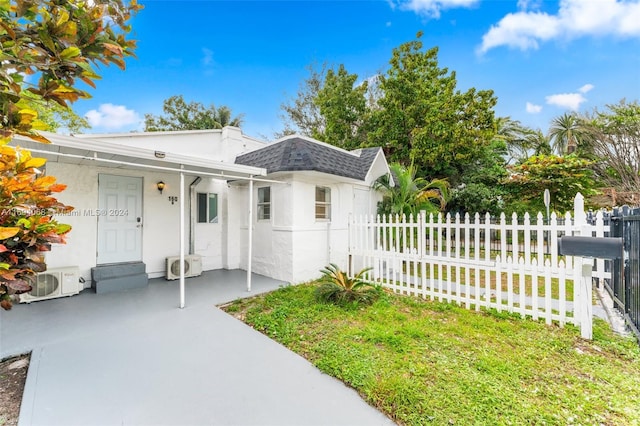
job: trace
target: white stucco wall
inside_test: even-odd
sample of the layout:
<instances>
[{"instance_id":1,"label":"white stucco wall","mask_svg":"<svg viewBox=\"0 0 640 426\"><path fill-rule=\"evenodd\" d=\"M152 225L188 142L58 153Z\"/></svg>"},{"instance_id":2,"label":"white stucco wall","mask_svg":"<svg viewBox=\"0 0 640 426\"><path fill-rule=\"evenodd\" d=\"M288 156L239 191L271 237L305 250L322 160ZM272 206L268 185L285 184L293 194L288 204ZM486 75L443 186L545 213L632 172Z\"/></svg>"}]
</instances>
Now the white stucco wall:
<instances>
[{"instance_id":1,"label":"white stucco wall","mask_svg":"<svg viewBox=\"0 0 640 426\"><path fill-rule=\"evenodd\" d=\"M354 189L367 194L366 212L373 212L379 196L363 183L346 182L341 178L313 172L296 172L298 173L281 174L274 178L284 183L271 184L271 220L257 221L257 188L268 184L256 184L254 189L253 252L253 272L295 283L318 278L322 268L330 263L337 263L343 270L347 268L348 245L348 226L349 216L354 210ZM331 221L315 219L315 186L325 186L331 188ZM233 247L239 249L240 267L247 268L247 214L242 214L240 244ZM248 208L246 194L247 186L231 190L242 195L236 204L246 212Z\"/></svg>"},{"instance_id":2,"label":"white stucco wall","mask_svg":"<svg viewBox=\"0 0 640 426\"><path fill-rule=\"evenodd\" d=\"M193 225L195 226L194 239L194 252L202 256L202 262L203 270L219 269L224 267L223 251L225 245L223 241L226 235L223 236L223 231L226 227L226 220L228 220L228 215L225 207L227 203L227 183L224 181L204 177L195 187L195 193L217 194L218 198L218 223L197 223L197 201L195 196L192 202L193 208ZM186 194L189 190L189 184L194 180L190 178L190 181L185 183L186 187Z\"/></svg>"},{"instance_id":3,"label":"white stucco wall","mask_svg":"<svg viewBox=\"0 0 640 426\"><path fill-rule=\"evenodd\" d=\"M383 155L379 155L364 182L313 172L280 173L270 177L283 183L255 182L253 198L253 245L252 268L255 273L295 283L317 278L322 268L331 262L346 270L347 264L349 214L374 214L379 195L370 188L371 182L388 169ZM186 214L185 246L188 251L190 239L189 224L193 225L193 251L202 256L204 270L248 268L248 182L226 182L202 176L192 196L189 186L197 176L185 176L184 198L172 205L168 198L180 194L179 175L150 171L92 166L80 166L51 162L47 166L47 172L69 187L57 197L64 203L75 206L80 213L95 210L98 202L98 173L143 177L143 260L151 277L160 277L165 275L165 257L179 255L179 205L184 202ZM263 146L262 142L243 136L239 129L227 128L217 131L191 132L177 136L171 133L133 134L97 137L96 139L128 145L232 162L237 154ZM85 214L58 218L74 226L66 246L56 246L47 256L49 267L78 266L82 275L90 286L90 269L96 265L97 217ZM218 194L218 223L197 223L196 196L197 192ZM316 220L315 215L315 186L331 187L331 221ZM260 186L271 186L271 219L257 221L257 193ZM157 191L156 183L161 180L167 185L162 195Z\"/></svg>"},{"instance_id":4,"label":"white stucco wall","mask_svg":"<svg viewBox=\"0 0 640 426\"><path fill-rule=\"evenodd\" d=\"M148 272L151 276L164 276L165 258L179 253L179 203L172 205L167 196L179 196L179 177L175 175L120 169L116 170L104 167L80 166L50 162L47 165L47 173L56 177L59 182L67 185L67 189L56 195L61 202L76 207L73 214L56 217L60 222L70 224L73 228L69 234L66 245L54 245L51 252L46 254L48 267L78 266L82 277L86 280L85 287L90 287L90 269L96 265L97 229L98 218L94 213L98 205L98 174L102 173L123 176L143 177L143 225L142 256ZM167 184L163 194L158 193L156 183L161 180Z\"/></svg>"},{"instance_id":5,"label":"white stucco wall","mask_svg":"<svg viewBox=\"0 0 640 426\"><path fill-rule=\"evenodd\" d=\"M237 155L257 149L265 146L265 142L243 135L241 129L233 127L226 127L219 130L203 130L180 132L145 132L117 134L91 135L93 134L77 135L77 137L85 138L117 144L159 151L176 153L201 158L206 158L218 161L233 163Z\"/></svg>"}]
</instances>

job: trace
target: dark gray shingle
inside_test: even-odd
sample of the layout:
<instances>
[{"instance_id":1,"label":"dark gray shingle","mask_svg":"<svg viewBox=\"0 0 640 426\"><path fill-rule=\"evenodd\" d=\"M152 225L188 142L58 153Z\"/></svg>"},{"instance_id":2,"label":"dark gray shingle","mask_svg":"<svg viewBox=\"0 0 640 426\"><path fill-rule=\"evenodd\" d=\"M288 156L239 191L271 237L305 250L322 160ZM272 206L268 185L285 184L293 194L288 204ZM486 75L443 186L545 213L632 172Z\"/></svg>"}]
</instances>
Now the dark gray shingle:
<instances>
[{"instance_id":1,"label":"dark gray shingle","mask_svg":"<svg viewBox=\"0 0 640 426\"><path fill-rule=\"evenodd\" d=\"M237 157L234 163L264 168L270 173L285 171L314 171L361 180L364 180L380 148L365 148L348 153L333 147L297 136L294 136L281 141Z\"/></svg>"}]
</instances>

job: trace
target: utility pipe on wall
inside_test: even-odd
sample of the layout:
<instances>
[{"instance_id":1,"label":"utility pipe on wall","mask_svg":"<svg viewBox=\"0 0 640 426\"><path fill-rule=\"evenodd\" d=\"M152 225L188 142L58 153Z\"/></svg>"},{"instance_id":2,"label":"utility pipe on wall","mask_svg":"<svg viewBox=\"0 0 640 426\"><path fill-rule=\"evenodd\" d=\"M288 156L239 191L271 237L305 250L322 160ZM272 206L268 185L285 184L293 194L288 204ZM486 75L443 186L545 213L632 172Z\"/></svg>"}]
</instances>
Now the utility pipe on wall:
<instances>
[{"instance_id":1,"label":"utility pipe on wall","mask_svg":"<svg viewBox=\"0 0 640 426\"><path fill-rule=\"evenodd\" d=\"M190 195L189 209L190 213L189 231L189 254L195 254L195 225L197 218L198 211L197 210L197 199L195 195L196 193L196 185L203 179L199 176L192 181L189 188L190 190L189 196Z\"/></svg>"}]
</instances>

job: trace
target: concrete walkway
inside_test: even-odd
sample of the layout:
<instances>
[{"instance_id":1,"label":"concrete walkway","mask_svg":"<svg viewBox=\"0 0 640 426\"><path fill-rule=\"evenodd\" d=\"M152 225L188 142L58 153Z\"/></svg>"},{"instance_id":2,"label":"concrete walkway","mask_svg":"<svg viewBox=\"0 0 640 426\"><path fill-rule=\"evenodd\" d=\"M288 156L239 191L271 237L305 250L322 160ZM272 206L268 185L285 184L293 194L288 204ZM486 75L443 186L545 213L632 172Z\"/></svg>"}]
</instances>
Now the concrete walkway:
<instances>
[{"instance_id":1,"label":"concrete walkway","mask_svg":"<svg viewBox=\"0 0 640 426\"><path fill-rule=\"evenodd\" d=\"M178 285L176 281L152 280L148 288L118 293L96 295L89 290L72 297L15 306L12 311L0 313L0 353L2 357L33 350L20 416L20 425L356 425L393 424L389 419L365 403L355 392L338 381L320 372L304 359L218 309L214 305L249 295L244 289L244 271L214 271L186 281L186 309L178 309ZM284 284L255 275L252 294L271 290Z\"/></svg>"}]
</instances>

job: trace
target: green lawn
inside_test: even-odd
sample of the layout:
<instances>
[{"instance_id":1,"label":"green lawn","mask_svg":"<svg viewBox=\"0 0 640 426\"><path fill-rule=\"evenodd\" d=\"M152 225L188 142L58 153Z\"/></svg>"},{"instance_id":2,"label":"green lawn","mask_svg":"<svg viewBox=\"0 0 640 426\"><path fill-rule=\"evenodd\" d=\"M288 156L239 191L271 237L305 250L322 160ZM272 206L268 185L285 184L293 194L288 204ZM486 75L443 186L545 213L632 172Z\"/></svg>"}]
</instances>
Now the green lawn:
<instances>
[{"instance_id":1,"label":"green lawn","mask_svg":"<svg viewBox=\"0 0 640 426\"><path fill-rule=\"evenodd\" d=\"M227 311L306 358L324 372L338 378L357 390L369 403L384 412L397 423L416 425L477 424L640 425L640 349L635 340L614 335L603 321L595 321L593 342L581 340L577 328L549 326L513 315L470 311L453 305L388 294L371 306L344 308L314 302L312 283L280 289L269 294L235 302L225 307Z\"/></svg>"}]
</instances>

